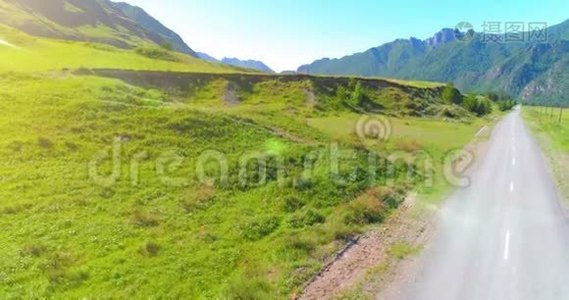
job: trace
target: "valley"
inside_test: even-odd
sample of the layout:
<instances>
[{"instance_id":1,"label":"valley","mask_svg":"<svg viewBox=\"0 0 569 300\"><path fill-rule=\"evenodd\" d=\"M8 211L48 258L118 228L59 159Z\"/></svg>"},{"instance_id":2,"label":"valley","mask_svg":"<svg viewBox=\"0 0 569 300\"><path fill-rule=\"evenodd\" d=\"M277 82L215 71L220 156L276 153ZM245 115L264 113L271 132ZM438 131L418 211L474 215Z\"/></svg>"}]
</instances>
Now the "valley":
<instances>
[{"instance_id":1,"label":"valley","mask_svg":"<svg viewBox=\"0 0 569 300\"><path fill-rule=\"evenodd\" d=\"M57 297L79 297L85 295L144 297L157 293L174 297L216 297L223 294L280 298L295 293L350 239L386 218L403 200L409 189L420 187L422 168L410 178L406 175L412 165L387 159L392 151L412 152L425 148L438 164L446 151L464 146L487 121L455 105L442 102L442 85L361 78L257 75L181 56L179 61L167 61L113 48L100 50L84 44L37 39L12 31L8 38L24 50L2 49L3 68L13 70L2 75L2 110L11 117L2 121L1 148L6 159L2 163L2 239L7 250L0 263L6 275L0 294L16 297L36 293ZM387 143L367 143L358 133L357 120L368 113L372 118L377 112L389 116L380 125L394 127ZM197 169L196 159L221 156L227 165L227 179L222 183L214 160ZM69 60L51 59L36 64L33 57L49 57L49 48L60 54L64 48L75 53ZM331 174L330 156L337 147L343 157L337 175ZM432 194L448 186L438 169L434 186L423 191ZM448 145L444 137L458 129L465 137ZM375 176L365 166L370 156L377 160ZM110 159L120 142L120 166ZM239 168L241 159L253 155L246 170ZM268 173L259 175L257 159L261 159ZM309 158L313 177L303 177ZM94 169L88 167L98 155L104 155ZM84 50L91 59L82 61L78 55ZM174 73L175 69L211 73ZM440 116L450 116L455 121L440 121ZM121 66L125 69L95 69ZM199 181L199 175L214 179ZM132 173L134 158L138 172ZM345 179L335 182L332 175Z\"/></svg>"},{"instance_id":2,"label":"valley","mask_svg":"<svg viewBox=\"0 0 569 300\"><path fill-rule=\"evenodd\" d=\"M488 239L480 242L479 235L495 236L505 207L494 203L510 171L502 166L511 159L509 128L520 138L520 152L529 158L518 166L547 174L523 121L528 123L549 157L561 189L566 192L567 129L569 113L553 119L553 109L527 105L564 105L565 23L551 28L554 43L546 45L489 45L478 40L457 41L453 29L444 30L427 40L399 40L341 59L323 59L300 67L297 72L276 72L262 61L227 58L218 60L200 51L146 11L132 4L98 0L0 0L0 198L0 298L66 298L295 299L371 299L392 287L415 297L458 296L461 290L440 291L441 282L456 278L445 259L465 265L464 258L476 259L457 240L482 248L486 264L496 256ZM431 263L419 286L407 287L394 280L405 264L416 259ZM528 183L544 201L533 203L538 210L555 201L549 177ZM484 221L483 209L493 218L471 235L460 235L464 220ZM437 232L438 216L449 209L455 218ZM552 235L545 236L557 256L564 247ZM520 227L532 215L519 213ZM491 295L509 295L519 292L513 289ZM512 197L527 199L520 188ZM430 239L441 231L446 239Z\"/></svg>"}]
</instances>

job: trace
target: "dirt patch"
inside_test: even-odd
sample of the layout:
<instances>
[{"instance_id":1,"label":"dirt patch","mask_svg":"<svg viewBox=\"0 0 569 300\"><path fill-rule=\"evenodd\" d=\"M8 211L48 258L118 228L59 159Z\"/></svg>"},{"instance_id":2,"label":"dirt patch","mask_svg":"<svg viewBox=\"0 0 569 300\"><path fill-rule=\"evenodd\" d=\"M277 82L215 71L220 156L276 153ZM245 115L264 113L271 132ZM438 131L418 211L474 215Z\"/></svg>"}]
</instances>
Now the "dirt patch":
<instances>
[{"instance_id":1,"label":"dirt patch","mask_svg":"<svg viewBox=\"0 0 569 300\"><path fill-rule=\"evenodd\" d=\"M224 103L229 106L235 106L239 104L240 102L237 92L238 88L236 84L232 82L228 82L226 86L223 98L224 98Z\"/></svg>"},{"instance_id":2,"label":"dirt patch","mask_svg":"<svg viewBox=\"0 0 569 300\"><path fill-rule=\"evenodd\" d=\"M409 240L415 242L425 230L426 223L412 217L410 209L415 201L415 195L410 195L400 209L388 219L386 223L379 228L361 237L326 268L313 281L308 284L303 293L298 299L332 299L359 283L372 268L385 262L388 258L388 253L391 246L403 240Z\"/></svg>"},{"instance_id":3,"label":"dirt patch","mask_svg":"<svg viewBox=\"0 0 569 300\"><path fill-rule=\"evenodd\" d=\"M306 97L305 104L310 107L314 107L317 104L316 97L314 90L310 89L305 89L304 92Z\"/></svg>"}]
</instances>

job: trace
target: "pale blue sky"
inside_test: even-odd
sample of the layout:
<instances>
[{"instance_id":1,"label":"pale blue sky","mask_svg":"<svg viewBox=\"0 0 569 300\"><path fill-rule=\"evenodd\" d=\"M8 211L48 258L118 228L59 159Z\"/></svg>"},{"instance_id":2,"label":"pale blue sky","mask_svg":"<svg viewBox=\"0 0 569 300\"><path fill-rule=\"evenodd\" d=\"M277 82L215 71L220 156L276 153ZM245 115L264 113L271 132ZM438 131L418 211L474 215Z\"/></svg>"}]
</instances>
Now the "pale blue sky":
<instances>
[{"instance_id":1,"label":"pale blue sky","mask_svg":"<svg viewBox=\"0 0 569 300\"><path fill-rule=\"evenodd\" d=\"M449 1L401 0L209 0L125 0L134 5L140 6L167 26L180 34L194 50L207 53L217 58L226 56L261 60L277 71L296 69L300 65L324 57L339 57L368 49L399 38L415 37L425 39L444 27L453 28L459 21L468 21L479 31L484 21L501 21L546 22L551 26L569 18L569 0L516 1L510 0Z\"/></svg>"}]
</instances>

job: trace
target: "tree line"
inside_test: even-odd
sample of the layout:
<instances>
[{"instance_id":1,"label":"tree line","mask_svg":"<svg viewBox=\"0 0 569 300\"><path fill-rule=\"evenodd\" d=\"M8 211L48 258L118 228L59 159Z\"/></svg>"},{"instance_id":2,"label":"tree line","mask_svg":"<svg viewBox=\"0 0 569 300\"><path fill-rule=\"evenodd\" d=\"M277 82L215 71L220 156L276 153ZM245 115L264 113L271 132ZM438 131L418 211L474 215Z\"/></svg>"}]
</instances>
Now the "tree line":
<instances>
[{"instance_id":1,"label":"tree line","mask_svg":"<svg viewBox=\"0 0 569 300\"><path fill-rule=\"evenodd\" d=\"M504 111L510 110L517 105L517 101L514 100L512 96L502 92L491 92L482 95L472 94L463 95L455 88L453 83L448 83L444 88L442 95L443 101L449 104L453 104L461 106L478 116L483 116L491 113L495 104L499 110Z\"/></svg>"}]
</instances>

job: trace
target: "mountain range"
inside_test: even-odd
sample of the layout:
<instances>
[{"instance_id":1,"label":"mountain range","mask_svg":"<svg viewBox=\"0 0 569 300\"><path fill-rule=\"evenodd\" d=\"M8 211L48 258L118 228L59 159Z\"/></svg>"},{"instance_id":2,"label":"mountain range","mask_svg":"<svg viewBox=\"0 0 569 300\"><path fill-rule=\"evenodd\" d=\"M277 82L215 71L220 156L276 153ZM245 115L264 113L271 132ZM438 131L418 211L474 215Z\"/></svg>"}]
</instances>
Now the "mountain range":
<instances>
[{"instance_id":1,"label":"mountain range","mask_svg":"<svg viewBox=\"0 0 569 300\"><path fill-rule=\"evenodd\" d=\"M475 33L469 38L464 38L466 33L451 29L444 29L424 41L416 38L399 39L365 51L337 59L324 58L298 68L299 73L335 75L381 76L405 79L452 82L463 91L492 91L505 92L518 97L525 101L556 103L569 103L569 77L564 70L569 66L569 21L545 29L546 40L527 40L520 42L505 42L502 36ZM522 36L526 37L539 32L525 32ZM493 42L494 38L501 38L502 42Z\"/></svg>"},{"instance_id":2,"label":"mountain range","mask_svg":"<svg viewBox=\"0 0 569 300\"><path fill-rule=\"evenodd\" d=\"M270 73L276 73L272 69L262 62L257 60L243 60L236 58L228 58L226 57L220 60L217 59L205 53L201 52L197 52L198 57L202 59L207 61L221 63L234 66L239 67L256 70L263 72Z\"/></svg>"},{"instance_id":3,"label":"mountain range","mask_svg":"<svg viewBox=\"0 0 569 300\"><path fill-rule=\"evenodd\" d=\"M348 75L445 82L452 82L463 91L485 92L489 91L504 92L526 101L569 104L569 76L565 71L569 65L569 21L546 28L547 39L542 41L506 42L487 42L487 35L472 32L471 36L454 29L443 29L427 39L399 39L362 52L335 59L323 58L297 68L299 73L330 75ZM163 46L208 61L273 73L271 69L260 61L231 58L216 59L206 54L194 52L177 33L169 29L142 9L125 3L117 3L105 0L0 0L0 23L13 27L35 36L108 44L122 48L134 48L146 44ZM530 36L529 31L522 36Z\"/></svg>"}]
</instances>

